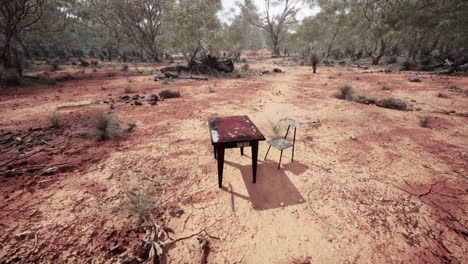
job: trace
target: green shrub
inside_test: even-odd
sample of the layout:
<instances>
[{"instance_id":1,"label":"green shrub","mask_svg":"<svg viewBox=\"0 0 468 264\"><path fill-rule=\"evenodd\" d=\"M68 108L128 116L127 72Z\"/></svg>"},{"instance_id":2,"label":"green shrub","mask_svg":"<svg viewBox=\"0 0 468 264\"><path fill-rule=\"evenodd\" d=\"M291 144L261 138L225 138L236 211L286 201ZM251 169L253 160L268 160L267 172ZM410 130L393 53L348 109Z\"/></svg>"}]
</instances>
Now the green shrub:
<instances>
[{"instance_id":1,"label":"green shrub","mask_svg":"<svg viewBox=\"0 0 468 264\"><path fill-rule=\"evenodd\" d=\"M456 85L452 85L454 86L449 87L450 90L457 91L461 91L462 89Z\"/></svg>"},{"instance_id":2,"label":"green shrub","mask_svg":"<svg viewBox=\"0 0 468 264\"><path fill-rule=\"evenodd\" d=\"M392 87L391 87L387 85L383 85L381 89L383 90L387 90L388 91L392 90Z\"/></svg>"},{"instance_id":3,"label":"green shrub","mask_svg":"<svg viewBox=\"0 0 468 264\"><path fill-rule=\"evenodd\" d=\"M397 57L393 56L389 58L387 62L387 64L394 64L398 62L398 61Z\"/></svg>"},{"instance_id":4,"label":"green shrub","mask_svg":"<svg viewBox=\"0 0 468 264\"><path fill-rule=\"evenodd\" d=\"M126 94L133 93L133 90L129 87L125 87L124 90L125 95Z\"/></svg>"},{"instance_id":5,"label":"green shrub","mask_svg":"<svg viewBox=\"0 0 468 264\"><path fill-rule=\"evenodd\" d=\"M421 59L420 63L423 65L430 65L432 62L432 58L430 57L425 57Z\"/></svg>"},{"instance_id":6,"label":"green shrub","mask_svg":"<svg viewBox=\"0 0 468 264\"><path fill-rule=\"evenodd\" d=\"M318 55L314 53L314 54L311 55L311 65L316 65L320 63L320 59Z\"/></svg>"},{"instance_id":7,"label":"green shrub","mask_svg":"<svg viewBox=\"0 0 468 264\"><path fill-rule=\"evenodd\" d=\"M440 91L437 95L437 97L442 98L448 98L448 95L445 94L441 92Z\"/></svg>"},{"instance_id":8,"label":"green shrub","mask_svg":"<svg viewBox=\"0 0 468 264\"><path fill-rule=\"evenodd\" d=\"M53 63L51 64L52 70L53 71L61 70L60 65L57 63Z\"/></svg>"},{"instance_id":9,"label":"green shrub","mask_svg":"<svg viewBox=\"0 0 468 264\"><path fill-rule=\"evenodd\" d=\"M365 104L369 104L370 100L365 96L359 95L361 96L359 96L356 98L354 98L354 101L360 103Z\"/></svg>"},{"instance_id":10,"label":"green shrub","mask_svg":"<svg viewBox=\"0 0 468 264\"><path fill-rule=\"evenodd\" d=\"M430 127L431 121L432 123L432 118L428 116L427 116L420 118L419 123L419 125L422 127L426 127L424 128Z\"/></svg>"},{"instance_id":11,"label":"green shrub","mask_svg":"<svg viewBox=\"0 0 468 264\"><path fill-rule=\"evenodd\" d=\"M414 65L409 61L407 60L403 62L401 66L402 66L402 70L408 71L409 70L413 69Z\"/></svg>"}]
</instances>

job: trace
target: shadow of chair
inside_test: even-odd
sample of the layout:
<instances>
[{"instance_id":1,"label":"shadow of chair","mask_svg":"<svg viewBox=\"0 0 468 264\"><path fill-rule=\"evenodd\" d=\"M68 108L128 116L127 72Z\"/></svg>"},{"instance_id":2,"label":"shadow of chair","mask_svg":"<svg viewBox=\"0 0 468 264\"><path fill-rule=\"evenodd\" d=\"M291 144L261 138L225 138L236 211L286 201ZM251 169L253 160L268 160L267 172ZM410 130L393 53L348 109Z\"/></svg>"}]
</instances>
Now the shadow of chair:
<instances>
[{"instance_id":1,"label":"shadow of chair","mask_svg":"<svg viewBox=\"0 0 468 264\"><path fill-rule=\"evenodd\" d=\"M259 170L259 174L257 178L257 183L253 184L251 180L251 165L242 165L225 160L225 164L240 169L248 194L247 196L223 188L223 190L228 192L237 197L250 201L254 210L264 210L282 207L304 203L305 200L283 170L277 170L277 165L273 162L259 162L258 168Z\"/></svg>"}]
</instances>

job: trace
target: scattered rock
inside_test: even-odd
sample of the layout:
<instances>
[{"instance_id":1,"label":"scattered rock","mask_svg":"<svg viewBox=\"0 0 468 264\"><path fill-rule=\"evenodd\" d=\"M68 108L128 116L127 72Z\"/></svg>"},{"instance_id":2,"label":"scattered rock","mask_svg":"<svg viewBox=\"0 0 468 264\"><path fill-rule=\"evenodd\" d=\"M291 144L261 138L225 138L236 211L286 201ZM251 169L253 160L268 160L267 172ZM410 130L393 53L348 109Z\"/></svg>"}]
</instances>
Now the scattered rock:
<instances>
[{"instance_id":1,"label":"scattered rock","mask_svg":"<svg viewBox=\"0 0 468 264\"><path fill-rule=\"evenodd\" d=\"M147 100L149 103L149 104L153 105L157 104L158 99L159 99L157 95L156 94L152 94L150 95L149 95Z\"/></svg>"},{"instance_id":2,"label":"scattered rock","mask_svg":"<svg viewBox=\"0 0 468 264\"><path fill-rule=\"evenodd\" d=\"M167 88L160 91L159 96L162 98L175 98L180 97L180 92L176 90L169 88Z\"/></svg>"},{"instance_id":3,"label":"scattered rock","mask_svg":"<svg viewBox=\"0 0 468 264\"><path fill-rule=\"evenodd\" d=\"M134 123L129 123L127 128L126 129L127 132L129 132L133 130L136 126L136 124Z\"/></svg>"},{"instance_id":4,"label":"scattered rock","mask_svg":"<svg viewBox=\"0 0 468 264\"><path fill-rule=\"evenodd\" d=\"M407 79L411 82L421 82L420 78L416 76L411 76Z\"/></svg>"},{"instance_id":5,"label":"scattered rock","mask_svg":"<svg viewBox=\"0 0 468 264\"><path fill-rule=\"evenodd\" d=\"M277 73L281 73L282 71L282 70L278 68L274 68L273 71L273 72Z\"/></svg>"},{"instance_id":6,"label":"scattered rock","mask_svg":"<svg viewBox=\"0 0 468 264\"><path fill-rule=\"evenodd\" d=\"M418 107L419 108L414 109L417 111L422 111L422 109Z\"/></svg>"},{"instance_id":7,"label":"scattered rock","mask_svg":"<svg viewBox=\"0 0 468 264\"><path fill-rule=\"evenodd\" d=\"M384 98L375 100L375 103L377 106L391 109L400 110L406 110L407 105L403 101L396 99L388 97L386 97Z\"/></svg>"},{"instance_id":8,"label":"scattered rock","mask_svg":"<svg viewBox=\"0 0 468 264\"><path fill-rule=\"evenodd\" d=\"M264 75L265 74L269 74L271 72L267 70L268 71L264 71L260 74Z\"/></svg>"},{"instance_id":9,"label":"scattered rock","mask_svg":"<svg viewBox=\"0 0 468 264\"><path fill-rule=\"evenodd\" d=\"M170 211L170 215L174 217L174 216L178 217L182 215L184 212L184 210L180 208L175 208L177 209L174 209Z\"/></svg>"},{"instance_id":10,"label":"scattered rock","mask_svg":"<svg viewBox=\"0 0 468 264\"><path fill-rule=\"evenodd\" d=\"M132 100L137 100L141 97L137 94L136 94L132 96Z\"/></svg>"},{"instance_id":11,"label":"scattered rock","mask_svg":"<svg viewBox=\"0 0 468 264\"><path fill-rule=\"evenodd\" d=\"M130 96L128 95L127 95L120 96L120 99L125 100L129 100L130 98Z\"/></svg>"},{"instance_id":12,"label":"scattered rock","mask_svg":"<svg viewBox=\"0 0 468 264\"><path fill-rule=\"evenodd\" d=\"M143 103L139 100L135 100L134 103L136 105L143 105Z\"/></svg>"},{"instance_id":13,"label":"scattered rock","mask_svg":"<svg viewBox=\"0 0 468 264\"><path fill-rule=\"evenodd\" d=\"M113 104L111 104L110 107L110 109L114 109L115 108Z\"/></svg>"}]
</instances>

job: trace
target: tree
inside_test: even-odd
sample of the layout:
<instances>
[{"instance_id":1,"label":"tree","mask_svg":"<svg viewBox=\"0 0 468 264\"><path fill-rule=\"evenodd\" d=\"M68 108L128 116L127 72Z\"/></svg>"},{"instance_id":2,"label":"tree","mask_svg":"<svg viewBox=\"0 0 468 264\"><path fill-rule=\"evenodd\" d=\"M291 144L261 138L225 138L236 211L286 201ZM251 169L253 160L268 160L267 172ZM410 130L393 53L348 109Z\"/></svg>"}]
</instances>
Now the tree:
<instances>
[{"instance_id":1,"label":"tree","mask_svg":"<svg viewBox=\"0 0 468 264\"><path fill-rule=\"evenodd\" d=\"M163 21L170 12L171 7L175 1L173 0L135 0L117 1L95 0L88 0L89 8L88 12L91 19L109 29L116 36L120 32L125 35L128 41L134 45L135 49L142 49L146 56L153 61L159 61L159 56L162 52L161 44L164 31L164 26Z\"/></svg>"},{"instance_id":2,"label":"tree","mask_svg":"<svg viewBox=\"0 0 468 264\"><path fill-rule=\"evenodd\" d=\"M2 25L0 28L0 32L2 36L1 41L0 59L3 66L6 70L14 70L20 77L22 74L22 69L20 63L18 63L18 57L17 50L14 46L14 42L22 43L22 36L24 32L32 30L33 26L42 18L45 0L4 0L0 6L0 24Z\"/></svg>"},{"instance_id":3,"label":"tree","mask_svg":"<svg viewBox=\"0 0 468 264\"><path fill-rule=\"evenodd\" d=\"M222 27L216 15L217 10L221 7L220 3L216 1L212 1L213 3L207 5L206 0L186 0L178 2L180 3L176 6L175 6L171 14L169 23L171 35L170 37L173 44L183 55L189 64L201 51L207 51L217 32Z\"/></svg>"},{"instance_id":4,"label":"tree","mask_svg":"<svg viewBox=\"0 0 468 264\"><path fill-rule=\"evenodd\" d=\"M233 20L230 25L225 25L224 30L225 46L225 50L229 51L232 55L235 61L240 61L240 55L243 50L257 50L262 48L264 39L261 30L251 24L241 12Z\"/></svg>"},{"instance_id":5,"label":"tree","mask_svg":"<svg viewBox=\"0 0 468 264\"><path fill-rule=\"evenodd\" d=\"M273 55L278 56L280 55L280 45L285 35L284 33L289 27L297 22L295 17L298 11L297 7L296 7L298 0L264 0L265 9L262 15L259 15L257 9L251 0L244 0L244 2L241 6L241 12L248 20L252 24L264 30L269 38L270 39ZM273 14L273 7L281 7L281 11L277 14Z\"/></svg>"}]
</instances>

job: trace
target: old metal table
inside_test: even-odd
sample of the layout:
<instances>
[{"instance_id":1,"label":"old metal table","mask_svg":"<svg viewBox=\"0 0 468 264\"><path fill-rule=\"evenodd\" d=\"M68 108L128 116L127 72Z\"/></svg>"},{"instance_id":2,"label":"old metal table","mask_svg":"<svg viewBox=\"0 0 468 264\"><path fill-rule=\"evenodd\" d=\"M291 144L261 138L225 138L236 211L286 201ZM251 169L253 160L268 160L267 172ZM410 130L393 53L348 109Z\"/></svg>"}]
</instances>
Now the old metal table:
<instances>
[{"instance_id":1,"label":"old metal table","mask_svg":"<svg viewBox=\"0 0 468 264\"><path fill-rule=\"evenodd\" d=\"M214 155L217 160L218 170L218 179L219 189L222 185L223 169L225 148L241 148L241 155L243 155L243 148L250 146L252 150L252 165L253 183L256 183L256 176L258 153L258 149L259 141L265 140L265 138L248 116L242 116L214 117L208 119L211 141L214 148Z\"/></svg>"}]
</instances>

